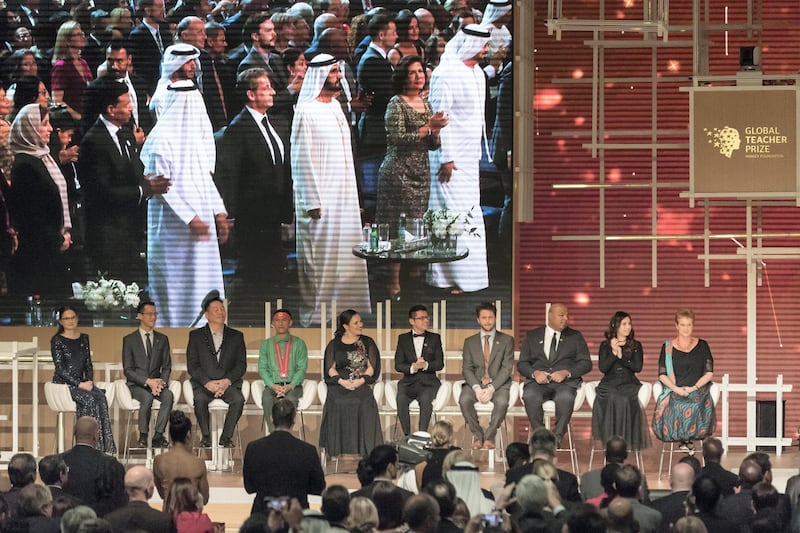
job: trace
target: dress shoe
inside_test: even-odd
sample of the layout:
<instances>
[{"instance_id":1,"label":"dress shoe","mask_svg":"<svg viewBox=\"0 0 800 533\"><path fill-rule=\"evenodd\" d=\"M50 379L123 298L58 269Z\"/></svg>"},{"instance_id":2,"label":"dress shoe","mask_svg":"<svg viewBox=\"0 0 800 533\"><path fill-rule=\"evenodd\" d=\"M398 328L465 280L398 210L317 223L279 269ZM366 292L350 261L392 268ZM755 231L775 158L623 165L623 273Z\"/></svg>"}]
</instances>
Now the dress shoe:
<instances>
[{"instance_id":1,"label":"dress shoe","mask_svg":"<svg viewBox=\"0 0 800 533\"><path fill-rule=\"evenodd\" d=\"M147 448L148 446L148 440L146 435L144 436L140 436L137 442L137 446L141 448Z\"/></svg>"},{"instance_id":2,"label":"dress shoe","mask_svg":"<svg viewBox=\"0 0 800 533\"><path fill-rule=\"evenodd\" d=\"M484 449L491 450L495 449L495 445L494 441L489 440L485 440L484 442L483 440L483 447Z\"/></svg>"},{"instance_id":3,"label":"dress shoe","mask_svg":"<svg viewBox=\"0 0 800 533\"><path fill-rule=\"evenodd\" d=\"M203 448L207 448L211 447L211 438L208 436L203 436L200 442L199 447Z\"/></svg>"},{"instance_id":4,"label":"dress shoe","mask_svg":"<svg viewBox=\"0 0 800 533\"><path fill-rule=\"evenodd\" d=\"M219 441L219 446L225 448L234 448L233 440L229 437L221 437Z\"/></svg>"},{"instance_id":5,"label":"dress shoe","mask_svg":"<svg viewBox=\"0 0 800 533\"><path fill-rule=\"evenodd\" d=\"M169 443L167 439L161 434L155 434L152 440L152 448L165 448L169 447Z\"/></svg>"},{"instance_id":6,"label":"dress shoe","mask_svg":"<svg viewBox=\"0 0 800 533\"><path fill-rule=\"evenodd\" d=\"M483 441L479 439L472 442L471 449L476 450L482 449Z\"/></svg>"}]
</instances>

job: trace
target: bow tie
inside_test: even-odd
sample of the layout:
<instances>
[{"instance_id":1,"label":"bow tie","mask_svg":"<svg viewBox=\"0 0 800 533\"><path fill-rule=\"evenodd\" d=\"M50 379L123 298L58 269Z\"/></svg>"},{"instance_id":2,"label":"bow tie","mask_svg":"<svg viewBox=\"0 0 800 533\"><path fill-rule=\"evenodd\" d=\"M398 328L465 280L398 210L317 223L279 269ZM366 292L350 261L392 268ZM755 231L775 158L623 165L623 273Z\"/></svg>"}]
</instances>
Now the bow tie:
<instances>
[{"instance_id":1,"label":"bow tie","mask_svg":"<svg viewBox=\"0 0 800 533\"><path fill-rule=\"evenodd\" d=\"M413 333L412 332L412 337L415 338L420 337L424 337L425 335L425 333L419 333L421 334Z\"/></svg>"}]
</instances>

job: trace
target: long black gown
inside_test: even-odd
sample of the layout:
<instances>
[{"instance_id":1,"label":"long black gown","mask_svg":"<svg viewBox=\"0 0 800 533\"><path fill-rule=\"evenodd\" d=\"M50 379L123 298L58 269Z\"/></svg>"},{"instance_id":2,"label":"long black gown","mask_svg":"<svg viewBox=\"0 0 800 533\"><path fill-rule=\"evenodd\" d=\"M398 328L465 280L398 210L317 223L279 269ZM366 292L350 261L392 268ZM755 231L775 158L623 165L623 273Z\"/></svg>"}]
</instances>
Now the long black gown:
<instances>
[{"instance_id":1,"label":"long black gown","mask_svg":"<svg viewBox=\"0 0 800 533\"><path fill-rule=\"evenodd\" d=\"M330 456L337 456L343 454L355 454L366 456L375 447L384 442L382 434L378 409L373 393L372 386L380 375L380 354L375 342L369 337L362 335L354 344L345 344L339 335L330 341L326 347L324 359L324 376L329 389L323 411L320 433L320 447L325 449ZM365 384L351 392L338 384L340 379L348 379L352 376L365 378ZM374 376L362 375L367 367L367 360L374 370ZM329 369L334 366L338 374L338 378L331 378L328 373Z\"/></svg>"},{"instance_id":2,"label":"long black gown","mask_svg":"<svg viewBox=\"0 0 800 533\"><path fill-rule=\"evenodd\" d=\"M69 386L71 396L76 404L76 417L91 416L97 420L99 429L98 449L110 455L117 453L109 417L107 401L104 391L95 385L90 392L77 387L82 381L94 381L88 334L82 334L76 339L71 339L58 334L51 338L51 352L55 368L53 383L65 384Z\"/></svg>"}]
</instances>

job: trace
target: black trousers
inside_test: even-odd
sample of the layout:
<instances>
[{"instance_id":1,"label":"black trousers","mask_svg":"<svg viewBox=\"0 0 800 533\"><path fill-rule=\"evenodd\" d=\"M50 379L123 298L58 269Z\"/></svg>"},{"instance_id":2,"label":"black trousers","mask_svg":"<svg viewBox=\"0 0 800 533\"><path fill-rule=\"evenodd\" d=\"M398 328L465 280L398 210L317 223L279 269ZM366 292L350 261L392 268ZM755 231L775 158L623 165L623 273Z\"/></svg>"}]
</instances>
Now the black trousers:
<instances>
[{"instance_id":1,"label":"black trousers","mask_svg":"<svg viewBox=\"0 0 800 533\"><path fill-rule=\"evenodd\" d=\"M403 378L398 382L397 401L397 412L404 435L409 435L411 432L411 424L409 410L409 405L412 400L417 400L420 408L419 421L419 431L428 431L430 420L432 416L433 408L432 404L441 383L423 383L418 380L412 380L407 378Z\"/></svg>"},{"instance_id":2,"label":"black trousers","mask_svg":"<svg viewBox=\"0 0 800 533\"><path fill-rule=\"evenodd\" d=\"M244 400L241 389L233 387L229 387L223 395L219 398L228 404L228 410L226 414L222 433L220 438L231 438L243 410ZM194 393L194 407L196 418L202 434L204 437L210 435L210 427L208 405L211 401L215 399L214 395L204 387L198 387L193 389Z\"/></svg>"}]
</instances>

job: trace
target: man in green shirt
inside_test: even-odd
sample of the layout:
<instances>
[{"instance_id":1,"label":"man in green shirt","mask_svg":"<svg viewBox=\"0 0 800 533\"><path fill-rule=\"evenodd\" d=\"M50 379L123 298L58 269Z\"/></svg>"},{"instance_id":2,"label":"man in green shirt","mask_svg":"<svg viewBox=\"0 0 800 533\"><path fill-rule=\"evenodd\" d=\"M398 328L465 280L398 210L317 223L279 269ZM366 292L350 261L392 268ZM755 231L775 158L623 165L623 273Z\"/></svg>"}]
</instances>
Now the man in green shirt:
<instances>
[{"instance_id":1,"label":"man in green shirt","mask_svg":"<svg viewBox=\"0 0 800 533\"><path fill-rule=\"evenodd\" d=\"M278 309L272 313L271 322L276 334L263 341L260 349L258 367L260 375L265 384L265 388L262 398L262 405L265 422L270 433L274 430L271 414L273 406L277 399L285 398L291 401L296 407L303 392L303 384L308 364L308 356L306 344L301 338L292 335L288 332L292 324L292 315L288 309Z\"/></svg>"}]
</instances>

